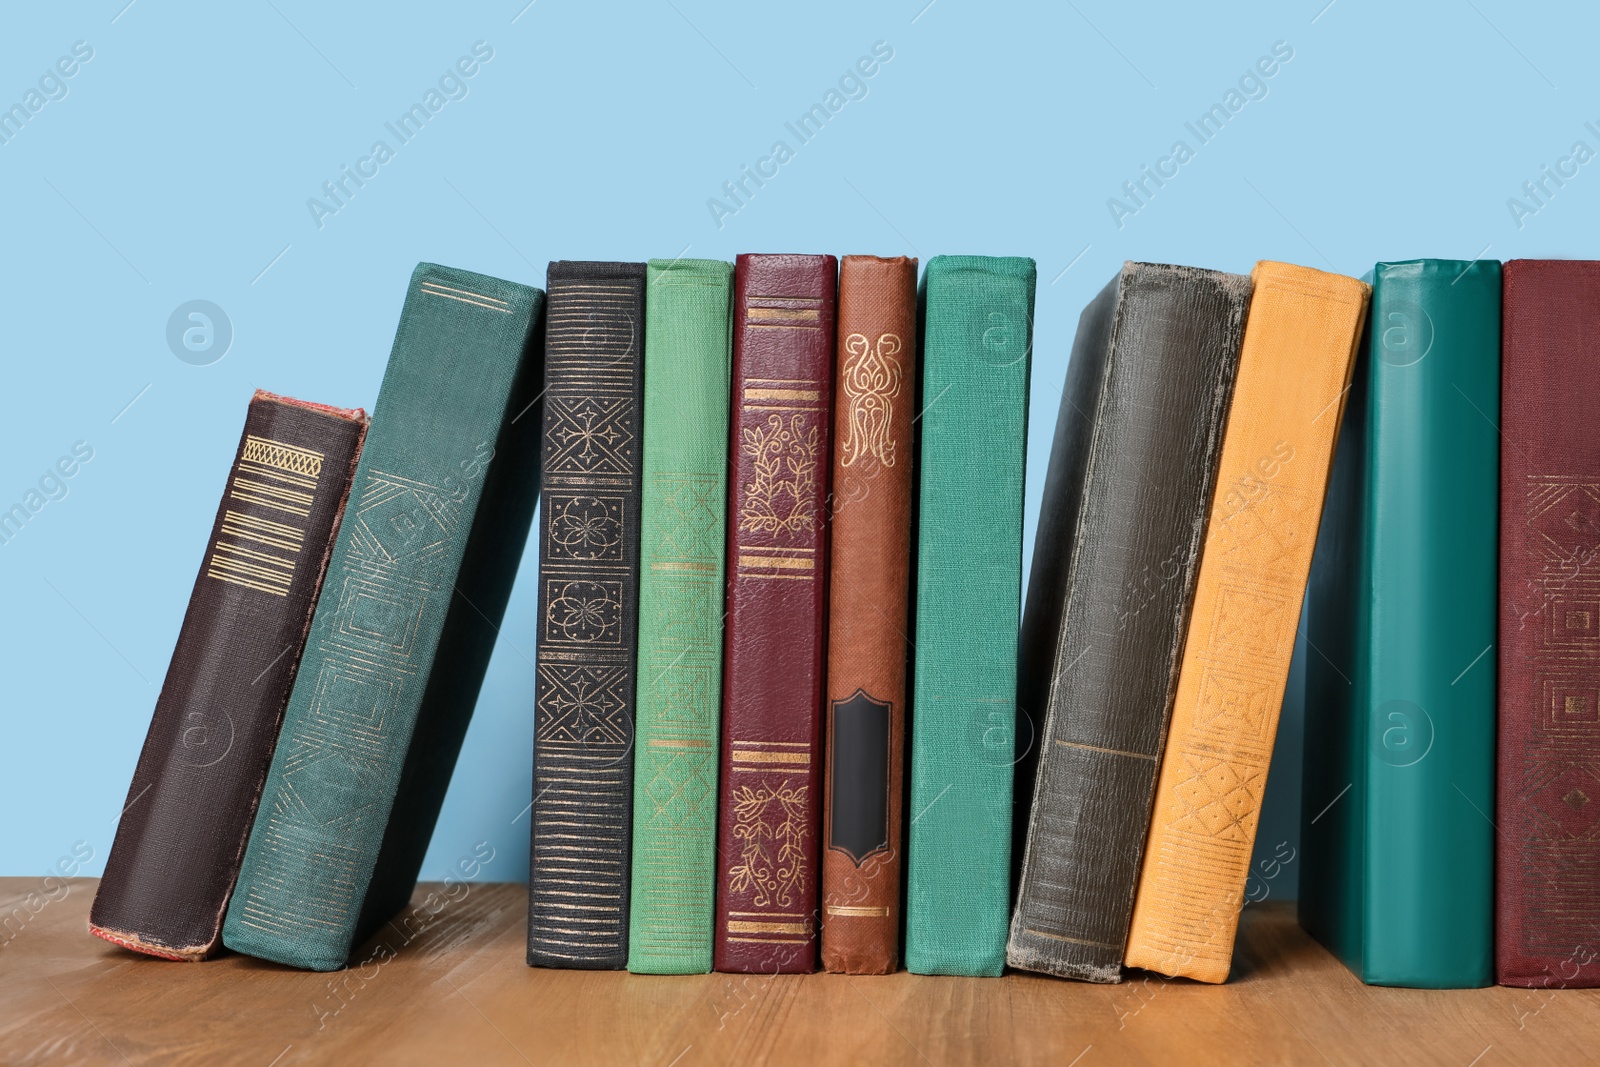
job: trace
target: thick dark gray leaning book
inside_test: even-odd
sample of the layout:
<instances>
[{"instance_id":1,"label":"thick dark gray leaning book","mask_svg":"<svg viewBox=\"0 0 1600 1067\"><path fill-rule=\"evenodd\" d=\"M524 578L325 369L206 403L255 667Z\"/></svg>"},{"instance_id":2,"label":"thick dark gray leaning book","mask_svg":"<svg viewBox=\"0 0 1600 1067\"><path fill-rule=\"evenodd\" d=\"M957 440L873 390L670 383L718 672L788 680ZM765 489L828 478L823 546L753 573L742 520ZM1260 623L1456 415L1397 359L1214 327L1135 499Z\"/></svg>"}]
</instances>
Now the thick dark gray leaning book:
<instances>
[{"instance_id":1,"label":"thick dark gray leaning book","mask_svg":"<svg viewBox=\"0 0 1600 1067\"><path fill-rule=\"evenodd\" d=\"M1155 781L1167 730L1251 291L1249 277L1180 266L1128 263L1084 311L1078 329L1057 422L1024 614L1020 652L1018 745L1035 738L1017 775L1017 834L1027 827L1006 960L1013 967L1099 982L1119 981Z\"/></svg>"},{"instance_id":2,"label":"thick dark gray leaning book","mask_svg":"<svg viewBox=\"0 0 1600 1067\"><path fill-rule=\"evenodd\" d=\"M645 263L555 262L548 269L540 546L539 607L527 961L530 965L591 969L622 969L628 954L639 582L644 346Z\"/></svg>"}]
</instances>

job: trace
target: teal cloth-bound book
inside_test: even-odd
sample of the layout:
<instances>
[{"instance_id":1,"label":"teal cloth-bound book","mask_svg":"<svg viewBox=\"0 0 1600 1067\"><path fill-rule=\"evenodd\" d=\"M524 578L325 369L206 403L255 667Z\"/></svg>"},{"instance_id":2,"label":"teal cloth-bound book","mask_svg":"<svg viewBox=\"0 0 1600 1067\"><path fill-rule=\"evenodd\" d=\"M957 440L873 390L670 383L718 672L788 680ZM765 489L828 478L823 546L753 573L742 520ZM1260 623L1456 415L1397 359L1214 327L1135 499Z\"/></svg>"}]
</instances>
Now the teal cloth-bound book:
<instances>
[{"instance_id":1,"label":"teal cloth-bound book","mask_svg":"<svg viewBox=\"0 0 1600 1067\"><path fill-rule=\"evenodd\" d=\"M421 263L411 280L365 448L361 455L223 931L224 945L237 951L316 971L343 968L353 945L404 908L411 894L473 709L527 536L538 488L540 362L533 344L543 305L543 291L464 271Z\"/></svg>"},{"instance_id":2,"label":"teal cloth-bound book","mask_svg":"<svg viewBox=\"0 0 1600 1067\"><path fill-rule=\"evenodd\" d=\"M909 826L906 866L905 964L914 973L998 977L1004 966L1010 902L1012 800L1026 427L1036 269L1032 259L942 255L928 262L918 296L924 367L918 424L921 462L915 602L916 630L911 727Z\"/></svg>"},{"instance_id":3,"label":"teal cloth-bound book","mask_svg":"<svg viewBox=\"0 0 1600 1067\"><path fill-rule=\"evenodd\" d=\"M648 263L645 311L645 376L637 706L628 969L639 974L699 974L711 970L715 881L715 847L721 696L724 545L729 440L732 264L706 260L656 260Z\"/></svg>"},{"instance_id":4,"label":"teal cloth-bound book","mask_svg":"<svg viewBox=\"0 0 1600 1067\"><path fill-rule=\"evenodd\" d=\"M1436 988L1479 987L1494 982L1493 912L1497 582L1501 271L1499 262L1424 260L1376 265L1369 342L1360 354L1342 428L1308 594L1300 922L1368 984Z\"/></svg>"}]
</instances>

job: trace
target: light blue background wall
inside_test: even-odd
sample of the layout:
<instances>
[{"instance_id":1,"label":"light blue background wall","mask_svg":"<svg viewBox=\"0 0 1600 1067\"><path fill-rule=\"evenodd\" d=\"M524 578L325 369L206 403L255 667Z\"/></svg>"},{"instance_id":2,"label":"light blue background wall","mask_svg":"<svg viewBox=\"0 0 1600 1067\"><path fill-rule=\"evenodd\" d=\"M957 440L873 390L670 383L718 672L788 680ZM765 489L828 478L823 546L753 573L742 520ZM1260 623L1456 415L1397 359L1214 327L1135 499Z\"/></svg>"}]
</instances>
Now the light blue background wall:
<instances>
[{"instance_id":1,"label":"light blue background wall","mask_svg":"<svg viewBox=\"0 0 1600 1067\"><path fill-rule=\"evenodd\" d=\"M0 509L22 500L48 466L82 440L95 455L0 553L0 875L38 874L82 839L102 864L178 628L249 395L256 386L346 406L374 402L406 278L416 260L435 260L538 285L550 258L732 257L741 250L1028 254L1039 260L1039 287L1028 488L1029 542L1078 309L1128 257L1245 271L1263 256L1359 274L1383 257L1600 256L1600 163L1588 165L1519 229L1505 202L1580 139L1600 150L1596 14L1577 5L1458 0L1403 5L1369 0L1210 4L1002 4L955 0L777 5L661 0L606 6L551 0L362 7L281 0L229 4L99 1L8 6L0 36L0 107L19 100L79 40L94 54L0 151ZM480 839L497 846L487 878L525 877L535 597L530 550L423 876L435 877ZM235 333L229 352L209 367L181 363L164 339L170 312L197 297L225 308ZM492 58L408 145L384 130L479 40ZM784 130L880 40L894 56L805 146ZM1206 145L1185 130L1278 42L1294 54ZM1299 730L1291 715L1261 837L1266 848L1295 834ZM396 156L319 229L305 203L384 138ZM783 138L795 157L719 228L705 202ZM1106 200L1185 139L1195 157L1119 228Z\"/></svg>"}]
</instances>

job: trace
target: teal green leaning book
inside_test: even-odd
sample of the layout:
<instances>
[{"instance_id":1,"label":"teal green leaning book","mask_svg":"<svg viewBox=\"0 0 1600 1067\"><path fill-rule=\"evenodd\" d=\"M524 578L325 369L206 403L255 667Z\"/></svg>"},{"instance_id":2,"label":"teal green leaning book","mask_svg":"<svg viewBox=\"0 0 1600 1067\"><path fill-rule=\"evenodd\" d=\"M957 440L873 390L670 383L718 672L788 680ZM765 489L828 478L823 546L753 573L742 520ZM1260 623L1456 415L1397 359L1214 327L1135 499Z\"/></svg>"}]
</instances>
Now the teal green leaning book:
<instances>
[{"instance_id":1,"label":"teal green leaning book","mask_svg":"<svg viewBox=\"0 0 1600 1067\"><path fill-rule=\"evenodd\" d=\"M906 863L905 964L914 973L997 977L1004 968L1010 898L1012 801L1026 427L1036 269L1032 259L942 255L928 262L918 296L924 357L919 428L921 457L908 845Z\"/></svg>"},{"instance_id":2,"label":"teal green leaning book","mask_svg":"<svg viewBox=\"0 0 1600 1067\"><path fill-rule=\"evenodd\" d=\"M1369 984L1437 988L1479 987L1494 982L1493 910L1496 663L1501 271L1499 262L1418 261L1376 265L1369 342L1360 353L1342 427L1308 593L1300 923Z\"/></svg>"},{"instance_id":3,"label":"teal green leaning book","mask_svg":"<svg viewBox=\"0 0 1600 1067\"><path fill-rule=\"evenodd\" d=\"M704 260L654 260L648 264L645 306L645 380L637 706L628 969L636 973L683 974L711 970L721 692L724 549L730 402L731 263Z\"/></svg>"},{"instance_id":4,"label":"teal green leaning book","mask_svg":"<svg viewBox=\"0 0 1600 1067\"><path fill-rule=\"evenodd\" d=\"M533 345L544 297L537 289L431 264L420 264L411 280L365 447L360 458L223 931L223 943L237 951L316 971L342 968L353 946L401 910L410 898L478 693L527 536L538 488L540 362Z\"/></svg>"}]
</instances>

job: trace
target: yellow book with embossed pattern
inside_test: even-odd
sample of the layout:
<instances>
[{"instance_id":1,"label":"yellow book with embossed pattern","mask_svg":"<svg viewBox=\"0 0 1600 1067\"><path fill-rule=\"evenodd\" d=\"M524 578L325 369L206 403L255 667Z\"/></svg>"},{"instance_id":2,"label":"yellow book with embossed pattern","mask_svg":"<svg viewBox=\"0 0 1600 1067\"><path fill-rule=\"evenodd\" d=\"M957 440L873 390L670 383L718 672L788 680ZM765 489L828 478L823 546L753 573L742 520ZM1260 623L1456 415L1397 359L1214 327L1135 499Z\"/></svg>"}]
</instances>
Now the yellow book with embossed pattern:
<instances>
[{"instance_id":1,"label":"yellow book with embossed pattern","mask_svg":"<svg viewBox=\"0 0 1600 1067\"><path fill-rule=\"evenodd\" d=\"M1253 269L1254 288L1206 538L1125 959L1126 965L1213 983L1226 981L1288 670L1340 420L1370 294L1369 286L1352 278L1265 260Z\"/></svg>"}]
</instances>

